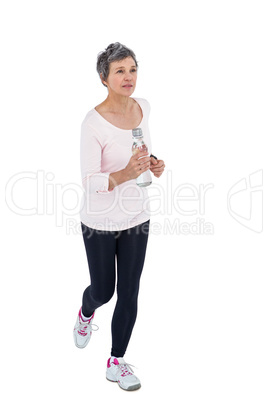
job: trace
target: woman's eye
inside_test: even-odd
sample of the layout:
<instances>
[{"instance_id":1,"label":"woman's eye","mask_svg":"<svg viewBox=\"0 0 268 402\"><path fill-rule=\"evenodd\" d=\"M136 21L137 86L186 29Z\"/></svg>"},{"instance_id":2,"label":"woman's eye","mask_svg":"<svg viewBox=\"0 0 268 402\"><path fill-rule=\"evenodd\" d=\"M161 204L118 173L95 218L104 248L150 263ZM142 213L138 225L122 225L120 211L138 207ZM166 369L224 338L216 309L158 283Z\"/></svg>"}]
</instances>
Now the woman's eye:
<instances>
[{"instance_id":1,"label":"woman's eye","mask_svg":"<svg viewBox=\"0 0 268 402\"><path fill-rule=\"evenodd\" d=\"M122 70L118 70L117 73L122 73L125 71ZM131 72L135 72L138 70L134 68L134 69L131 70Z\"/></svg>"}]
</instances>

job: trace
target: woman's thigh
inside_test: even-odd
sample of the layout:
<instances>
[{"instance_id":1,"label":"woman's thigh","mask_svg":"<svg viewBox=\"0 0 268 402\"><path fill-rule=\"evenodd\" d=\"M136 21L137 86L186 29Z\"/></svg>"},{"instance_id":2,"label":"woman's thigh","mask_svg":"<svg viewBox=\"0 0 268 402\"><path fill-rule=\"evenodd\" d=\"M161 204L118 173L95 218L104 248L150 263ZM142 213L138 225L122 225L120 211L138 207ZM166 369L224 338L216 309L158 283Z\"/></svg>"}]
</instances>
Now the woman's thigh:
<instances>
[{"instance_id":1,"label":"woman's thigh","mask_svg":"<svg viewBox=\"0 0 268 402\"><path fill-rule=\"evenodd\" d=\"M122 290L129 292L137 290L145 259L146 252L149 232L149 228L150 220L132 228L122 231L118 237L116 250L117 256L118 289L119 291Z\"/></svg>"},{"instance_id":2,"label":"woman's thigh","mask_svg":"<svg viewBox=\"0 0 268 402\"><path fill-rule=\"evenodd\" d=\"M91 281L92 292L96 295L106 293L112 293L115 285L115 266L116 244L116 232L98 230L90 228L81 223L83 236L86 252Z\"/></svg>"}]
</instances>

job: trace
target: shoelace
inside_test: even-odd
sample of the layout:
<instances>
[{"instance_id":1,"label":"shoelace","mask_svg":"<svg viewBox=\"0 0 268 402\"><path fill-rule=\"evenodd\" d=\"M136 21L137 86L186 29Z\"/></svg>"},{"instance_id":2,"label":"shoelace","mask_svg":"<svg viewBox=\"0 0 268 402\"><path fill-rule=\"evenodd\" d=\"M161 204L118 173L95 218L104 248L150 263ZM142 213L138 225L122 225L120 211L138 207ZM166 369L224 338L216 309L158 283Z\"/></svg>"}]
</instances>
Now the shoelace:
<instances>
[{"instance_id":1,"label":"shoelace","mask_svg":"<svg viewBox=\"0 0 268 402\"><path fill-rule=\"evenodd\" d=\"M130 368L132 367L136 368L136 367L130 364L126 363L119 363L119 367L118 367L121 372L121 375L124 377L129 375L133 375L131 374L134 373L132 369Z\"/></svg>"},{"instance_id":2,"label":"shoelace","mask_svg":"<svg viewBox=\"0 0 268 402\"><path fill-rule=\"evenodd\" d=\"M79 334L83 336L85 336L87 335L87 331L88 327L92 326L91 327L91 329L92 331L96 331L100 328L97 325L90 322L88 323L84 322L80 322L76 329L77 329ZM93 326L97 328L95 330L93 327Z\"/></svg>"}]
</instances>

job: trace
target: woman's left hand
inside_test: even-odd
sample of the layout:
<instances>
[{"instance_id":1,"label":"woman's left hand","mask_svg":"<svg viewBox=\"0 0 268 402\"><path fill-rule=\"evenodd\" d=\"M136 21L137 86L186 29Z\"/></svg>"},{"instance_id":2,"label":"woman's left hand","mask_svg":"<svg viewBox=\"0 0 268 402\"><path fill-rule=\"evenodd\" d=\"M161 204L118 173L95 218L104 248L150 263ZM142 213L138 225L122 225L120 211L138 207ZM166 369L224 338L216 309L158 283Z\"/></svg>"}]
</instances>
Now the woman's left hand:
<instances>
[{"instance_id":1,"label":"woman's left hand","mask_svg":"<svg viewBox=\"0 0 268 402\"><path fill-rule=\"evenodd\" d=\"M157 159L157 160L153 157L151 157L151 161L150 168L151 172L155 175L154 176L159 178L162 174L164 170L165 166L164 161L162 160Z\"/></svg>"}]
</instances>

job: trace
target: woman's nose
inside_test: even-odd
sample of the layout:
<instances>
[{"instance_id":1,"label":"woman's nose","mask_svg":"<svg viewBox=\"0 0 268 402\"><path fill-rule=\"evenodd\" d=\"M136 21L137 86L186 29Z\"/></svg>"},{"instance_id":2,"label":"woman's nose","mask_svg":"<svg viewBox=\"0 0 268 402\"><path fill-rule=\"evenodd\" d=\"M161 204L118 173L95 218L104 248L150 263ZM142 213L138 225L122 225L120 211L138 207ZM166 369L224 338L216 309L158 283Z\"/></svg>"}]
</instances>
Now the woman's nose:
<instances>
[{"instance_id":1,"label":"woman's nose","mask_svg":"<svg viewBox=\"0 0 268 402\"><path fill-rule=\"evenodd\" d=\"M126 80L131 80L132 78L132 76L130 72L126 72L125 77Z\"/></svg>"}]
</instances>

